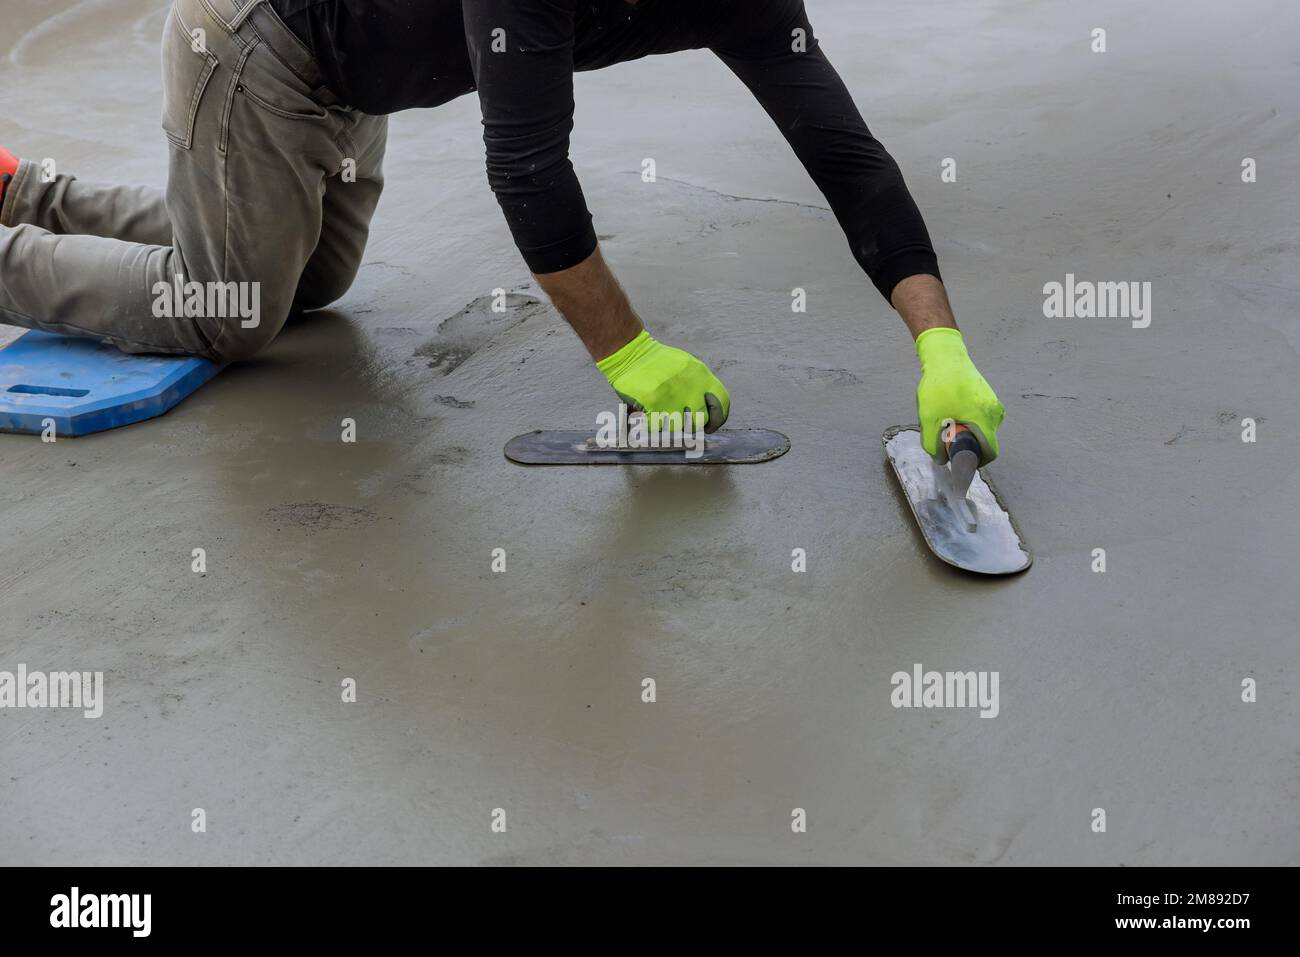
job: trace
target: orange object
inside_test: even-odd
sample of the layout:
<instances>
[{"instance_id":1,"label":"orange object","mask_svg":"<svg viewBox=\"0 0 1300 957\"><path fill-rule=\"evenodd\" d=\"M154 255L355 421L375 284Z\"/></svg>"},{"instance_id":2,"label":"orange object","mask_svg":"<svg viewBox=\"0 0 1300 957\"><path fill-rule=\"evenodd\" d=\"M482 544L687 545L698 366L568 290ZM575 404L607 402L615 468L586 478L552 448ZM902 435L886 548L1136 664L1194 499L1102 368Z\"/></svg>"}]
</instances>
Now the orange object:
<instances>
[{"instance_id":1,"label":"orange object","mask_svg":"<svg viewBox=\"0 0 1300 957\"><path fill-rule=\"evenodd\" d=\"M19 160L4 148L0 146L0 201L2 201L10 179L18 173Z\"/></svg>"},{"instance_id":2,"label":"orange object","mask_svg":"<svg viewBox=\"0 0 1300 957\"><path fill-rule=\"evenodd\" d=\"M970 428L960 423L953 422L944 428L941 434L941 438L945 445L951 444L961 433L970 431Z\"/></svg>"}]
</instances>

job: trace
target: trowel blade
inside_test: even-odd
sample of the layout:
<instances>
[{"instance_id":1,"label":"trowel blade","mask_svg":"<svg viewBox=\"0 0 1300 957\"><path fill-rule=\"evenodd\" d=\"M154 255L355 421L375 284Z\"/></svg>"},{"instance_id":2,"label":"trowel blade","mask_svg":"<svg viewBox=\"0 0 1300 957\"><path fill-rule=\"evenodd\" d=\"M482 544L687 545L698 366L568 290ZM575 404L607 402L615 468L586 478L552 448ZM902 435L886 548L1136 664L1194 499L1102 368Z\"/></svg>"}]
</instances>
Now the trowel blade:
<instances>
[{"instance_id":1,"label":"trowel blade","mask_svg":"<svg viewBox=\"0 0 1300 957\"><path fill-rule=\"evenodd\" d=\"M594 432L574 430L548 431L539 430L514 437L505 445L505 458L522 465L680 465L747 464L764 462L780 457L790 449L790 441L785 435L771 430L753 429L722 429L706 437L702 454L688 459L685 449L657 449L605 448L598 446Z\"/></svg>"},{"instance_id":2,"label":"trowel blade","mask_svg":"<svg viewBox=\"0 0 1300 957\"><path fill-rule=\"evenodd\" d=\"M967 494L960 499L970 510L974 528L950 501L953 492L952 475L947 466L936 466L932 457L921 447L919 430L914 426L901 426L888 429L882 438L886 454L927 544L939 559L962 569L985 574L1010 574L1027 569L1032 562L1030 551L1008 513L985 476L972 469Z\"/></svg>"}]
</instances>

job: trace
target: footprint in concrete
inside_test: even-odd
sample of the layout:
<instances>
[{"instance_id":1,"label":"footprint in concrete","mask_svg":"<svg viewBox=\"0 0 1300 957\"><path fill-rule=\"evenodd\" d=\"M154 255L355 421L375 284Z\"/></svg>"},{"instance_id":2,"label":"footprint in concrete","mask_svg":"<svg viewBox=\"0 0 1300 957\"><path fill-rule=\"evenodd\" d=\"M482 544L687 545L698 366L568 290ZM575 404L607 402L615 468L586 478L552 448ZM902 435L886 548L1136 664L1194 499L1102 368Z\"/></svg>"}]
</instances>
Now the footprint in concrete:
<instances>
[{"instance_id":1,"label":"footprint in concrete","mask_svg":"<svg viewBox=\"0 0 1300 957\"><path fill-rule=\"evenodd\" d=\"M427 366L447 376L495 338L530 318L543 314L550 307L535 298L522 293L508 293L504 299L504 311L494 311L493 306L498 300L495 296L484 296L474 300L457 313L441 322L435 335L417 347L414 355L428 360Z\"/></svg>"}]
</instances>

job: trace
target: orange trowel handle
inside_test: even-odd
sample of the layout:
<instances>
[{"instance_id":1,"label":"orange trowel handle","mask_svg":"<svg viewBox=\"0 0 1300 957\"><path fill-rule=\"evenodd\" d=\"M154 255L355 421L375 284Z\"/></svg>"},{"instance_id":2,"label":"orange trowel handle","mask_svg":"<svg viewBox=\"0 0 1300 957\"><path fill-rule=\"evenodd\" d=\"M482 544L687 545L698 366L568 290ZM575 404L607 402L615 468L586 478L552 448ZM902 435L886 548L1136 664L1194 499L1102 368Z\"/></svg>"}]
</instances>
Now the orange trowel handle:
<instances>
[{"instance_id":1,"label":"orange trowel handle","mask_svg":"<svg viewBox=\"0 0 1300 957\"><path fill-rule=\"evenodd\" d=\"M972 451L978 461L983 457L978 440L973 432L965 425L958 423L952 423L942 430L941 438L944 443L949 459L961 451Z\"/></svg>"}]
</instances>

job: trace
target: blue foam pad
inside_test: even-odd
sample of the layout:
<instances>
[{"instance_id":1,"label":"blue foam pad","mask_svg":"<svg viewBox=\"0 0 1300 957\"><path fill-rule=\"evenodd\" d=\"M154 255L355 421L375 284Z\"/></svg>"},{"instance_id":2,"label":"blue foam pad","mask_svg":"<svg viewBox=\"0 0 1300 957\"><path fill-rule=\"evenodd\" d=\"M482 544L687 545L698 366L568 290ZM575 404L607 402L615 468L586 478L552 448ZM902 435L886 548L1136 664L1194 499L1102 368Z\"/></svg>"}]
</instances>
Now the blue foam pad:
<instances>
[{"instance_id":1,"label":"blue foam pad","mask_svg":"<svg viewBox=\"0 0 1300 957\"><path fill-rule=\"evenodd\" d=\"M218 373L225 366L205 359L189 357L130 355L98 340L68 337L30 330L0 351L0 431L42 433L47 419L53 419L57 436L76 436L102 431L161 415Z\"/></svg>"}]
</instances>

